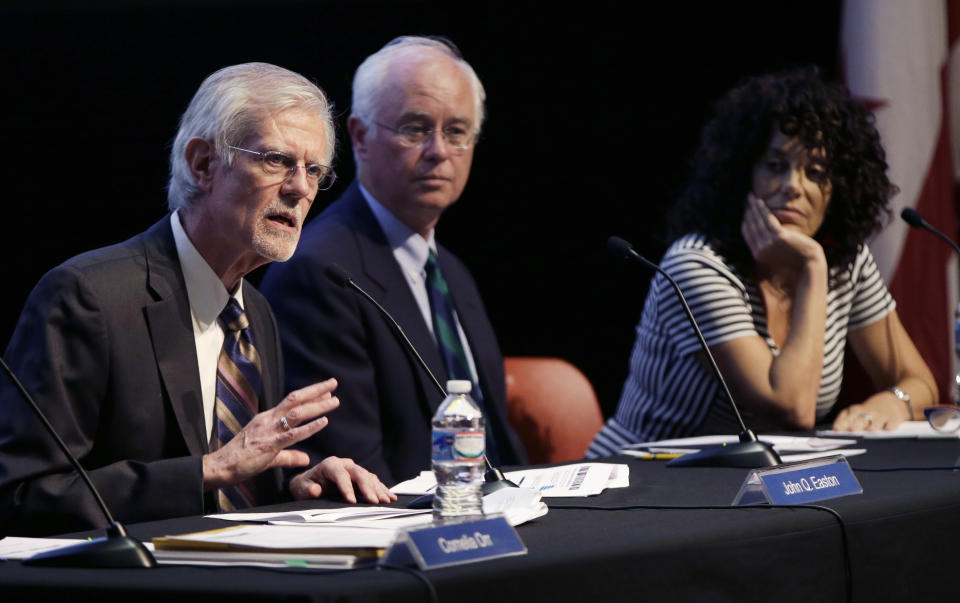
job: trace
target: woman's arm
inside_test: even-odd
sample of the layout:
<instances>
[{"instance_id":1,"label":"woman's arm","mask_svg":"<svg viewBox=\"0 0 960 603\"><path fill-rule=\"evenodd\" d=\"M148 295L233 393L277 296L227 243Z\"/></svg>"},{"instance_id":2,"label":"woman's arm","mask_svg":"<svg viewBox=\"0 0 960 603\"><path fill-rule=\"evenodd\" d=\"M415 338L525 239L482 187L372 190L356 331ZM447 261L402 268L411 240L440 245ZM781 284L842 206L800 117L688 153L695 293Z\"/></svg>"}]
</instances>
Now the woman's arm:
<instances>
[{"instance_id":1,"label":"woman's arm","mask_svg":"<svg viewBox=\"0 0 960 603\"><path fill-rule=\"evenodd\" d=\"M768 271L791 278L793 295L789 319L789 330L778 355L774 356L763 339L757 336L743 337L719 344L711 348L738 404L789 429L811 429L815 421L816 404L823 364L828 267L822 247L811 237L791 229L784 228L763 202L750 194L741 231L758 266Z\"/></svg>"},{"instance_id":2,"label":"woman's arm","mask_svg":"<svg viewBox=\"0 0 960 603\"><path fill-rule=\"evenodd\" d=\"M778 355L774 356L765 341L758 336L742 337L714 346L711 349L738 405L765 417L770 421L789 429L811 429L815 422L816 405L823 365L825 320L826 277L815 267L811 267L798 287L790 319L790 331Z\"/></svg>"},{"instance_id":3,"label":"woman's arm","mask_svg":"<svg viewBox=\"0 0 960 603\"><path fill-rule=\"evenodd\" d=\"M858 359L876 387L881 390L860 403L852 405L839 413L833 429L854 431L865 430L895 429L903 420L923 419L923 408L938 404L938 391L932 374L904 328L895 309L882 319L848 334L848 339ZM895 386L910 396L911 417L907 405L888 389Z\"/></svg>"}]
</instances>

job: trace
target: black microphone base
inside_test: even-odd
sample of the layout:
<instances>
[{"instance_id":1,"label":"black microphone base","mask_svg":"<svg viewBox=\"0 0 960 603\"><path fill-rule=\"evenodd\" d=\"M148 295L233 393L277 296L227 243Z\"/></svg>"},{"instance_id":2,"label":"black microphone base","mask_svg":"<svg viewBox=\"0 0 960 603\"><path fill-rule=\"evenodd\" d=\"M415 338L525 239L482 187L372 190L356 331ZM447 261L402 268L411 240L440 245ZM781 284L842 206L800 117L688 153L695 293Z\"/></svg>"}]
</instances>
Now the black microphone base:
<instances>
[{"instance_id":1,"label":"black microphone base","mask_svg":"<svg viewBox=\"0 0 960 603\"><path fill-rule=\"evenodd\" d=\"M487 495L500 489L507 487L519 487L514 483L506 478L499 468L492 467L486 471L481 489L483 495Z\"/></svg>"},{"instance_id":2,"label":"black microphone base","mask_svg":"<svg viewBox=\"0 0 960 603\"><path fill-rule=\"evenodd\" d=\"M491 468L485 473L484 480L485 480L481 486L481 495L485 496L503 488L512 487L519 487L515 483L506 478L500 469L496 468ZM408 508L423 509L432 507L434 494L426 494L413 500L406 505Z\"/></svg>"},{"instance_id":3,"label":"black microphone base","mask_svg":"<svg viewBox=\"0 0 960 603\"><path fill-rule=\"evenodd\" d=\"M696 453L686 454L667 462L667 466L690 467L713 467L756 468L767 467L782 464L780 457L769 444L758 441L742 442L704 449Z\"/></svg>"},{"instance_id":4,"label":"black microphone base","mask_svg":"<svg viewBox=\"0 0 960 603\"><path fill-rule=\"evenodd\" d=\"M122 526L116 522L110 526L106 537L35 555L23 561L23 565L55 567L91 568L148 568L156 566L155 559L142 543L128 536Z\"/></svg>"}]
</instances>

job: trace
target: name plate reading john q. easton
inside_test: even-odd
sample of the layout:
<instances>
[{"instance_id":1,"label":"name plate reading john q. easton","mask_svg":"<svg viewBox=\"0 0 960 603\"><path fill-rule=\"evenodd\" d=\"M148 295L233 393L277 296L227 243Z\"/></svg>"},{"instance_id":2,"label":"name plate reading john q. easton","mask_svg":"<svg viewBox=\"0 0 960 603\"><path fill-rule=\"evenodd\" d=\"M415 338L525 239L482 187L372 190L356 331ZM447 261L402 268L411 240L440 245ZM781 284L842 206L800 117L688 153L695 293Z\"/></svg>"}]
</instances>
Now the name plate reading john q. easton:
<instances>
[{"instance_id":1,"label":"name plate reading john q. easton","mask_svg":"<svg viewBox=\"0 0 960 603\"><path fill-rule=\"evenodd\" d=\"M804 504L854 494L860 494L863 490L843 454L828 457L753 470L749 473L734 500L732 505L768 504L779 505Z\"/></svg>"},{"instance_id":2,"label":"name plate reading john q. easton","mask_svg":"<svg viewBox=\"0 0 960 603\"><path fill-rule=\"evenodd\" d=\"M526 554L527 550L514 529L501 514L476 520L436 524L430 527L410 529L400 535L381 563L404 565L415 562L422 570L486 560L501 557Z\"/></svg>"}]
</instances>

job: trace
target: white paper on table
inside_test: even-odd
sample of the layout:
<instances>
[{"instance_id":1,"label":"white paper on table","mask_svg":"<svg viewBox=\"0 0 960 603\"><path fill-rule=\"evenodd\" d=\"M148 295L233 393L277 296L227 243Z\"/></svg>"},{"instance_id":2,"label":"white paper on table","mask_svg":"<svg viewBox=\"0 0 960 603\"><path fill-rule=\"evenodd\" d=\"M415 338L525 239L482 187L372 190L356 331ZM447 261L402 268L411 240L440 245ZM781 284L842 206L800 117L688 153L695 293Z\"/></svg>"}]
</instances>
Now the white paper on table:
<instances>
[{"instance_id":1,"label":"white paper on table","mask_svg":"<svg viewBox=\"0 0 960 603\"><path fill-rule=\"evenodd\" d=\"M436 488L437 484L435 477L432 471L421 471L420 475L397 484L390 489L394 494L401 495L423 495L431 492Z\"/></svg>"},{"instance_id":2,"label":"white paper on table","mask_svg":"<svg viewBox=\"0 0 960 603\"><path fill-rule=\"evenodd\" d=\"M538 492L525 488L512 488L508 487L499 489L483 497L483 508L485 516L499 513L503 514L510 526L516 526L547 514L548 508L546 504L541 501L541 496Z\"/></svg>"},{"instance_id":3,"label":"white paper on table","mask_svg":"<svg viewBox=\"0 0 960 603\"><path fill-rule=\"evenodd\" d=\"M428 513L429 510L386 507L362 507L353 506L347 507L266 513L229 513L209 515L208 517L232 521L273 523L278 524L318 524L325 525L384 526L388 523L403 524L405 520Z\"/></svg>"},{"instance_id":4,"label":"white paper on table","mask_svg":"<svg viewBox=\"0 0 960 603\"><path fill-rule=\"evenodd\" d=\"M758 435L758 440L770 444L774 449L799 453L832 450L854 444L858 441L851 438L852 433L838 433L829 435L845 435L847 438L804 436ZM694 452L704 447L725 444L739 443L738 435L708 435L630 444L622 449L644 449L652 452L675 453ZM818 431L817 436L825 435Z\"/></svg>"},{"instance_id":5,"label":"white paper on table","mask_svg":"<svg viewBox=\"0 0 960 603\"><path fill-rule=\"evenodd\" d=\"M627 487L629 483L629 467L623 464L590 462L543 468L529 469L506 472L505 477L519 486L537 491L544 497L584 497L598 494L608 487ZM431 471L423 471L419 476L396 485L391 489L395 494L420 495L432 492L436 487L435 477Z\"/></svg>"},{"instance_id":6,"label":"white paper on table","mask_svg":"<svg viewBox=\"0 0 960 603\"><path fill-rule=\"evenodd\" d=\"M625 464L612 464L611 473L606 485L607 488L622 488L629 487L629 466Z\"/></svg>"},{"instance_id":7,"label":"white paper on table","mask_svg":"<svg viewBox=\"0 0 960 603\"><path fill-rule=\"evenodd\" d=\"M176 539L200 543L219 543L237 546L273 549L317 549L321 548L338 549L387 548L393 543L397 533L396 529L380 529L327 526L323 529L305 529L301 526L280 526L256 524L250 524L216 530L188 534L176 535Z\"/></svg>"},{"instance_id":8,"label":"white paper on table","mask_svg":"<svg viewBox=\"0 0 960 603\"><path fill-rule=\"evenodd\" d=\"M791 454L780 455L783 463L787 463L803 461L819 458L834 456L840 454L846 457L855 456L866 453L867 449L842 449L822 452Z\"/></svg>"},{"instance_id":9,"label":"white paper on table","mask_svg":"<svg viewBox=\"0 0 960 603\"><path fill-rule=\"evenodd\" d=\"M585 497L599 494L605 489L613 471L617 468L617 464L591 462L543 468L519 470L506 473L506 477L522 488L530 488L538 492L545 497Z\"/></svg>"},{"instance_id":10,"label":"white paper on table","mask_svg":"<svg viewBox=\"0 0 960 603\"><path fill-rule=\"evenodd\" d=\"M348 527L362 529L386 529L399 530L428 524L433 522L432 509L417 509L417 514L402 515L374 520L361 519L355 520L341 520L335 523L315 522L308 523L293 521L274 520L268 521L269 525L290 526L297 526L305 528L327 529L332 526L339 527Z\"/></svg>"},{"instance_id":11,"label":"white paper on table","mask_svg":"<svg viewBox=\"0 0 960 603\"><path fill-rule=\"evenodd\" d=\"M0 559L6 559L10 560L25 559L37 554L70 546L84 542L83 540L77 539L36 538L8 536L0 540Z\"/></svg>"},{"instance_id":12,"label":"white paper on table","mask_svg":"<svg viewBox=\"0 0 960 603\"><path fill-rule=\"evenodd\" d=\"M284 568L350 569L370 565L375 560L367 558L359 558L355 555L247 552L231 551L173 550L161 549L153 552L154 557L159 565L229 566Z\"/></svg>"},{"instance_id":13,"label":"white paper on table","mask_svg":"<svg viewBox=\"0 0 960 603\"><path fill-rule=\"evenodd\" d=\"M960 431L948 433L940 432L932 428L927 421L905 421L900 424L897 429L891 430L844 432L829 430L817 431L817 435L826 436L842 435L849 436L857 436L867 439L892 439L903 438L908 439L912 438L925 439L960 439Z\"/></svg>"}]
</instances>

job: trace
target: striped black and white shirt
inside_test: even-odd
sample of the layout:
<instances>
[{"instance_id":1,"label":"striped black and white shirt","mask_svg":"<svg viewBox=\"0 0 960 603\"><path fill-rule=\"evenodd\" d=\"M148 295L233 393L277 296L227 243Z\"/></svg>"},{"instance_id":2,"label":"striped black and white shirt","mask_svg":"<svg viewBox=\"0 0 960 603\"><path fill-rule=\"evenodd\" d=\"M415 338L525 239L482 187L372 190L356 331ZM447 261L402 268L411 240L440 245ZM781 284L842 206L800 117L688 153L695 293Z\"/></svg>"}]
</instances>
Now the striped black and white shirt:
<instances>
[{"instance_id":1,"label":"striped black and white shirt","mask_svg":"<svg viewBox=\"0 0 960 603\"><path fill-rule=\"evenodd\" d=\"M630 369L617 410L593 441L587 453L588 458L619 453L621 445L703 434L739 432L739 424L714 375L697 360L701 346L670 283L658 273L651 282L630 360ZM774 355L780 353L767 328L766 311L762 294L753 279L740 275L711 247L704 236L690 233L671 244L660 265L681 287L709 347L744 336L760 336ZM867 245L862 245L846 275L837 275L837 268L831 268L831 285L828 291L824 358L816 411L818 421L832 409L841 389L846 333L866 326L888 315L896 306L883 281Z\"/></svg>"}]
</instances>

